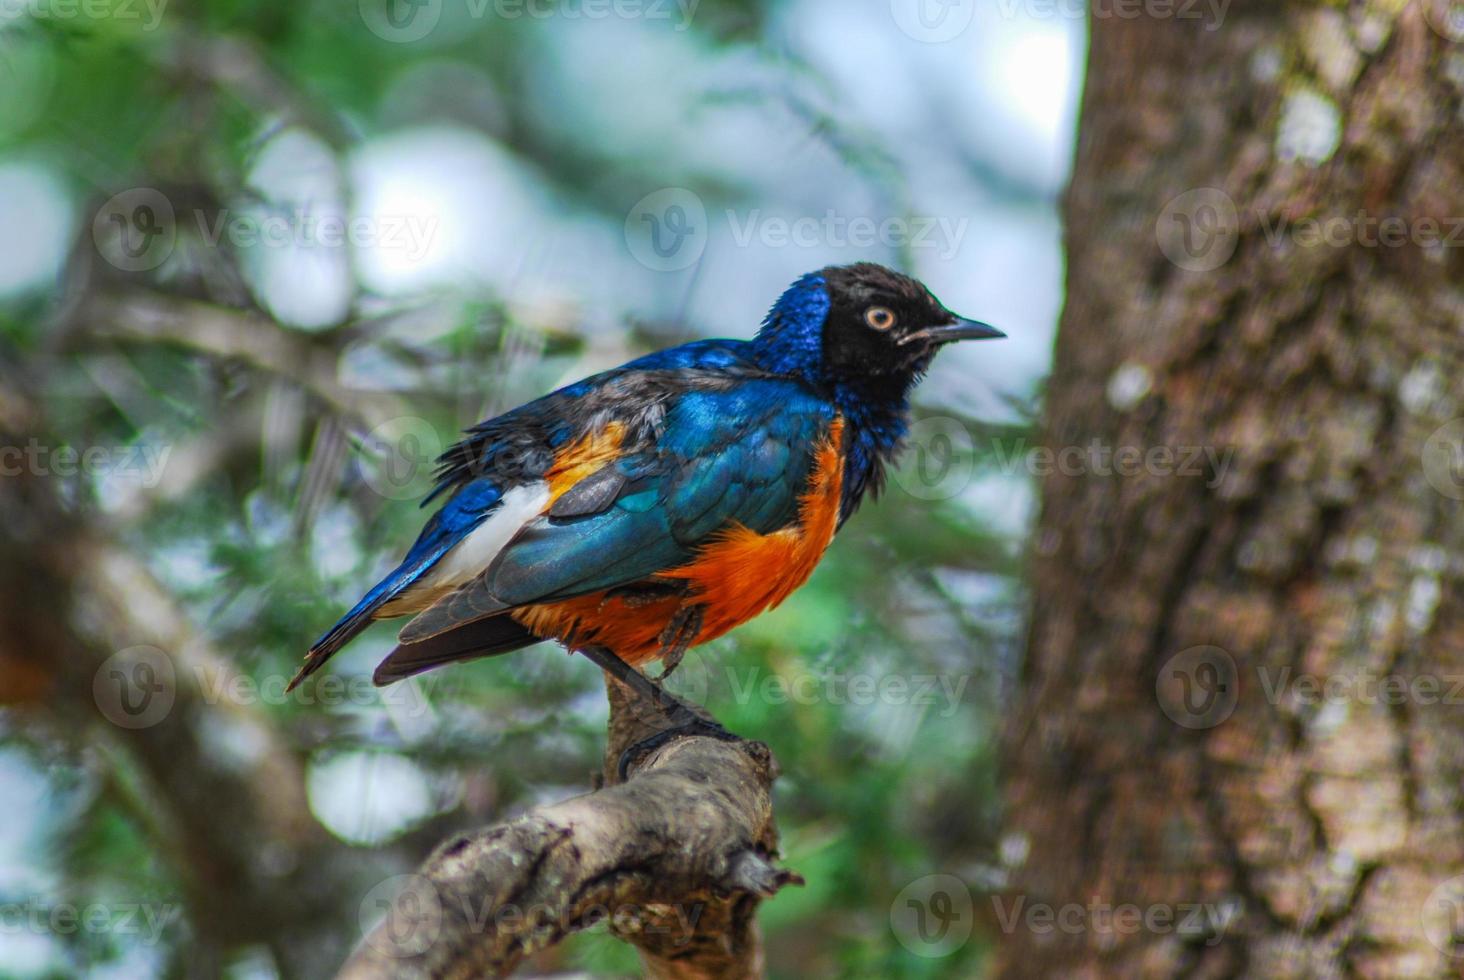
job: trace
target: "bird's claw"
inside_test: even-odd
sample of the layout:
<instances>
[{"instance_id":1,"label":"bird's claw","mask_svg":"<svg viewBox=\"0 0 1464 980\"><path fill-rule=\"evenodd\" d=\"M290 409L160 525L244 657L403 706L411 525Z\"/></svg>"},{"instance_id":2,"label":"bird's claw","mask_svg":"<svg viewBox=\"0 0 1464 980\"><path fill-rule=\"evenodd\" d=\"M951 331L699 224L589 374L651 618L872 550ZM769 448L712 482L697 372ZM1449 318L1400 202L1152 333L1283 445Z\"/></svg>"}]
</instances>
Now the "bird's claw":
<instances>
[{"instance_id":1,"label":"bird's claw","mask_svg":"<svg viewBox=\"0 0 1464 980\"><path fill-rule=\"evenodd\" d=\"M665 680L680 664L687 650L692 646L702 627L705 607L698 605L680 607L663 630L658 639L661 646L659 657L663 665L659 680Z\"/></svg>"},{"instance_id":2,"label":"bird's claw","mask_svg":"<svg viewBox=\"0 0 1464 980\"><path fill-rule=\"evenodd\" d=\"M716 722L693 715L691 717L668 728L659 731L629 746L621 753L617 767L618 781L625 782L632 765L658 748L677 738L698 736L715 738L724 741L739 741L740 737Z\"/></svg>"}]
</instances>

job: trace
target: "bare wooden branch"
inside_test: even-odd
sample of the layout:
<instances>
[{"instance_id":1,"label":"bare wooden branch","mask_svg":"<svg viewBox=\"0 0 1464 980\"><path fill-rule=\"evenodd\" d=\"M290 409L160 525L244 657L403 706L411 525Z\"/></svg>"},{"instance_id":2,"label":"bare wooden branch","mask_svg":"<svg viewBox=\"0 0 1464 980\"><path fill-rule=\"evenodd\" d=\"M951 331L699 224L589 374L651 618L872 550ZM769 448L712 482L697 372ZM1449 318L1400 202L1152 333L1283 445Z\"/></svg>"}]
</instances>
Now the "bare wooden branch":
<instances>
[{"instance_id":1,"label":"bare wooden branch","mask_svg":"<svg viewBox=\"0 0 1464 980\"><path fill-rule=\"evenodd\" d=\"M341 415L370 427L408 412L404 404L392 394L352 388L338 381L338 354L258 313L144 290L131 290L124 294L104 293L91 297L78 313L88 325L88 337L116 339L149 344L174 344L215 358L238 359L265 373L288 379L316 396Z\"/></svg>"},{"instance_id":2,"label":"bare wooden branch","mask_svg":"<svg viewBox=\"0 0 1464 980\"><path fill-rule=\"evenodd\" d=\"M680 737L651 752L631 770L627 782L531 811L516 820L448 840L427 859L341 971L343 980L451 978L506 974L527 954L557 943L576 930L607 921L613 934L637 946L649 977L704 980L760 977L763 970L761 945L754 917L761 900L801 878L772 864L777 842L770 797L777 764L764 743L699 737ZM605 777L612 782L622 749L655 730L617 682L606 680L612 708Z\"/></svg>"}]
</instances>

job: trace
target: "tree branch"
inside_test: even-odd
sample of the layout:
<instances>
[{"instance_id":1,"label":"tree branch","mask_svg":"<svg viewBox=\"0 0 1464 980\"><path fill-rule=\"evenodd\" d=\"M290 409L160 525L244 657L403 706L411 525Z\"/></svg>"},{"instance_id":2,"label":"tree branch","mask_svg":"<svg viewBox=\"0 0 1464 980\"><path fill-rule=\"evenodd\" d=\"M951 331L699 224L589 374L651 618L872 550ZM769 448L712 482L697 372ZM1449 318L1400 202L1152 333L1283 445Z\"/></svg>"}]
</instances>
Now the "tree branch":
<instances>
[{"instance_id":1,"label":"tree branch","mask_svg":"<svg viewBox=\"0 0 1464 980\"><path fill-rule=\"evenodd\" d=\"M340 972L344 980L502 976L528 954L555 944L576 930L608 921L611 933L637 946L649 977L704 980L761 977L763 955L754 917L760 901L801 878L770 863L778 845L770 798L777 765L765 744L697 736L677 738L647 755L624 783L531 811L515 820L447 840L422 865ZM618 682L606 678L612 716L606 756L606 780L613 780L621 751L656 730Z\"/></svg>"},{"instance_id":2,"label":"tree branch","mask_svg":"<svg viewBox=\"0 0 1464 980\"><path fill-rule=\"evenodd\" d=\"M132 290L124 294L108 293L91 296L76 314L88 324L88 336L147 344L172 344L218 359L238 359L261 372L285 378L322 400L336 413L370 427L407 412L406 407L391 393L357 390L341 383L336 375L339 353L320 345L258 313L150 291Z\"/></svg>"}]
</instances>

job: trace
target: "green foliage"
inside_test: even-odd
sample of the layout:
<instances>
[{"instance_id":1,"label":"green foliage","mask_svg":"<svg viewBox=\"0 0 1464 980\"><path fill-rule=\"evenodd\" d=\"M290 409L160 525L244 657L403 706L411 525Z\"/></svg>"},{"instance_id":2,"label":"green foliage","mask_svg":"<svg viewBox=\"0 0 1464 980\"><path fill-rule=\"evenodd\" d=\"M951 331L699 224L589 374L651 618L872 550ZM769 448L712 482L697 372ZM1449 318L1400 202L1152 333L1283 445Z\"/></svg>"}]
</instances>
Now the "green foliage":
<instances>
[{"instance_id":1,"label":"green foliage","mask_svg":"<svg viewBox=\"0 0 1464 980\"><path fill-rule=\"evenodd\" d=\"M66 481L66 504L137 556L169 590L212 647L251 681L289 677L305 647L398 557L421 525L414 494L431 484L425 466L404 492L383 498L371 485L381 463L365 437L374 421L398 411L421 417L445 441L488 406L503 409L590 369L699 329L614 311L614 333L584 345L578 319L529 313L480 283L388 301L360 291L347 318L311 333L281 327L331 371L361 349L379 354L408 381L364 388L372 419L345 409L288 364L268 363L252 355L261 304L224 300L210 275L172 266L131 276L84 264L95 205L126 186L160 186L205 208L250 200L246 177L271 139L292 125L317 134L345 167L364 144L402 124L385 105L395 83L412 70L458 63L480 70L498 104L480 131L541 182L554 207L619 232L625 193L648 173L682 173L712 201L740 201L754 184L664 157L662 146L605 147L557 125L554 111L576 95L537 89L536 61L552 57L553 34L545 24L482 20L447 27L425 44L388 44L361 27L355 4L212 0L169 8L155 31L124 19L40 20L0 28L0 56L13 82L0 84L0 127L14 156L41 160L62 179L77 211L78 253L54 296L19 295L0 306L0 356L40 407L50 445L167 446L173 465L197 465L197 476L178 488L117 488L84 476ZM922 959L904 948L890 927L890 903L912 879L991 865L996 824L993 744L1001 689L1017 642L1019 533L987 525L959 491L933 501L905 492L897 480L846 529L810 583L780 608L687 658L671 685L702 699L730 729L768 741L785 772L776 794L786 862L809 881L767 903L762 918L774 976L971 976L986 952L980 940L943 959ZM601 755L605 706L594 668L547 645L423 678L409 712L379 699L324 705L306 694L249 704L310 771L356 749L408 759L439 790L428 812L375 843L385 855L414 827L472 827L584 788ZM35 863L79 900L188 894L187 872L154 818L168 806L109 734L30 723L0 737L75 762L52 767L54 835ZM243 309L250 317L214 341L160 342L68 319L67 302L104 293ZM762 37L771 3L706 0L687 46L706 60ZM635 971L634 954L597 930L568 942L544 961L612 976ZM894 182L896 166L868 135L841 130L837 112L818 110L817 125L855 172ZM66 968L87 972L132 956L125 937L91 938L65 950ZM331 665L346 678L367 677L393 630L382 625ZM990 442L1024 433L1024 421L996 430L963 420L978 446L964 458L977 478L991 469ZM429 121L464 126L482 106L438 87ZM165 933L160 970L183 973L194 938L185 927ZM301 924L302 934L352 921L359 896L343 895L335 921ZM760 100L783 112L780 95L709 94L707 107ZM220 961L253 962L269 953L245 946L219 951ZM810 84L806 66L781 64L789 90ZM208 258L242 276L243 262L219 249ZM899 187L876 186L881 199L901 200ZM849 685L874 684L872 701Z\"/></svg>"}]
</instances>

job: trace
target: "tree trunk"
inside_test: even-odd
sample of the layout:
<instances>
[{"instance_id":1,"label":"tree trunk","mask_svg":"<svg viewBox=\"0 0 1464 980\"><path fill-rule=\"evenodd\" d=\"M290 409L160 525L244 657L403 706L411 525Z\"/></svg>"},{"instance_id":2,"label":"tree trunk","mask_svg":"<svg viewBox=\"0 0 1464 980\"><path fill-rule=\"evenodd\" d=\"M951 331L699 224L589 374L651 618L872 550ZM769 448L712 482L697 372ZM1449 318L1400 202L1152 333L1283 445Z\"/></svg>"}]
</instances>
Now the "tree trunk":
<instances>
[{"instance_id":1,"label":"tree trunk","mask_svg":"<svg viewBox=\"0 0 1464 980\"><path fill-rule=\"evenodd\" d=\"M1460 125L1464 54L1446 2L1371 0L1339 4L1236 1L1223 21L1095 15L1074 182L1065 203L1070 270L1045 425L1041 516L1034 540L1032 624L1019 697L1005 746L1010 890L992 899L1004 940L998 968L1007 976L1421 977L1457 974L1464 962L1464 789L1464 418L1464 132Z\"/></svg>"}]
</instances>

